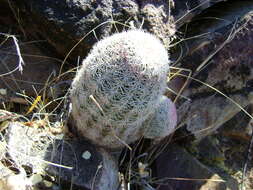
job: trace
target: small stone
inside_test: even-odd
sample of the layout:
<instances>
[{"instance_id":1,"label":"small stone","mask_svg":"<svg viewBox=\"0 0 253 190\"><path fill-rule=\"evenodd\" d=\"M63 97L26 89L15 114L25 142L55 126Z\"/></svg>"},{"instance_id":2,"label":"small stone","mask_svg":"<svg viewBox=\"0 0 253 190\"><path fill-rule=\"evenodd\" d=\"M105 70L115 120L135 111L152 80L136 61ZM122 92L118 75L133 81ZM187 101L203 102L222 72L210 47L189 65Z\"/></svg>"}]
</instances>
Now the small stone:
<instances>
[{"instance_id":1,"label":"small stone","mask_svg":"<svg viewBox=\"0 0 253 190\"><path fill-rule=\"evenodd\" d=\"M82 158L85 158L83 159L87 160L91 158L91 153L89 151L85 151L84 153L83 151Z\"/></svg>"},{"instance_id":2,"label":"small stone","mask_svg":"<svg viewBox=\"0 0 253 190\"><path fill-rule=\"evenodd\" d=\"M0 89L0 94L2 95L6 95L7 94L7 90L5 89Z\"/></svg>"}]
</instances>

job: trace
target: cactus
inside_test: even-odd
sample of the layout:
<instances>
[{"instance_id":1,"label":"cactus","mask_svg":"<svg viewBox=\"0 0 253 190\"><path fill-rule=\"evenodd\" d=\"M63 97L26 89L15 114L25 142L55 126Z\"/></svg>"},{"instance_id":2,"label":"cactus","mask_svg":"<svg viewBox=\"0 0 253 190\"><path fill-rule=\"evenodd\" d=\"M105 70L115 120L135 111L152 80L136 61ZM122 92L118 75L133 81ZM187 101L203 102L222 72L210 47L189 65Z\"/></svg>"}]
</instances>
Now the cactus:
<instances>
[{"instance_id":1,"label":"cactus","mask_svg":"<svg viewBox=\"0 0 253 190\"><path fill-rule=\"evenodd\" d=\"M143 134L141 134L143 124L154 112L159 103L159 98L165 93L167 74L169 71L169 66L167 52L161 42L154 36L139 30L132 30L130 31L115 34L102 40L97 43L83 62L81 67L73 81L70 96L72 104L72 116L76 123L77 128L81 135L89 139L94 143L105 147L116 148L124 146L124 142L128 144L140 138Z\"/></svg>"},{"instance_id":2,"label":"cactus","mask_svg":"<svg viewBox=\"0 0 253 190\"><path fill-rule=\"evenodd\" d=\"M144 123L143 127L144 132L143 134L145 138L147 138L159 140L167 136L173 132L177 122L177 118L176 109L174 104L170 99L165 96L161 96L159 102L159 104L155 112L152 117L145 122Z\"/></svg>"}]
</instances>

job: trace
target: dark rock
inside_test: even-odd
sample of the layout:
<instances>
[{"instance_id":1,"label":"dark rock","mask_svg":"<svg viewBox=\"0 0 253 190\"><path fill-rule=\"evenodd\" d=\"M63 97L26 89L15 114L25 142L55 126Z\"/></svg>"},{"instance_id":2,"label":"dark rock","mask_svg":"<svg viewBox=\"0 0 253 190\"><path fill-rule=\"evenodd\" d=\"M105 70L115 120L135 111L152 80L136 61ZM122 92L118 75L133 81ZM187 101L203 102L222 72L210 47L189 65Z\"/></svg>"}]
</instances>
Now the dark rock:
<instances>
[{"instance_id":1,"label":"dark rock","mask_svg":"<svg viewBox=\"0 0 253 190\"><path fill-rule=\"evenodd\" d=\"M197 157L206 157L207 160L217 160L221 159L222 161L222 153L220 149L217 146L218 143L213 139L212 140L211 136L207 136L207 137L203 139L197 144L196 148L198 148L199 152L199 156Z\"/></svg>"},{"instance_id":2,"label":"dark rock","mask_svg":"<svg viewBox=\"0 0 253 190\"><path fill-rule=\"evenodd\" d=\"M223 151L224 157L224 165L232 174L238 181L242 183L242 179L244 168L247 165L244 176L244 180L243 184L244 188L249 190L253 188L253 184L252 179L253 170L252 153L250 153L251 149L249 145L251 141L253 128L252 125L252 119L247 116L241 111L232 119L224 124L217 132L214 136L217 140L218 144L218 148ZM252 114L252 105L250 105L247 110Z\"/></svg>"},{"instance_id":3,"label":"dark rock","mask_svg":"<svg viewBox=\"0 0 253 190\"><path fill-rule=\"evenodd\" d=\"M179 67L190 69L193 73L193 77L201 82L196 81L190 79L190 83L184 91L183 95L189 97L191 101L186 101L182 100L178 104L178 115L181 126L185 125L187 129L199 137L203 137L213 132L219 127L252 102L252 92L251 82L253 78L252 69L253 56L252 58L253 49L251 44L253 43L252 32L253 25L252 16L253 5L252 1L244 1L244 3L239 2L231 3L223 3L224 10L220 11L220 19L212 22L200 22L196 20L193 25L189 25L189 36L193 31L194 35L199 35L209 31L209 34L197 40L190 40L187 43L189 50L187 55L183 57ZM198 18L217 16L214 11L218 9L211 10ZM174 81L174 90L177 91L178 86L176 86L177 82L182 83L183 77L178 76ZM220 92L224 93L230 98L234 100L234 102L223 96ZM215 91L213 88L218 89L219 92ZM222 9L222 6L218 8Z\"/></svg>"},{"instance_id":4,"label":"dark rock","mask_svg":"<svg viewBox=\"0 0 253 190\"><path fill-rule=\"evenodd\" d=\"M237 182L233 178L229 178L225 180L223 179L217 174L205 166L192 156L186 151L182 148L174 144L167 147L163 153L161 153L156 161L157 176L161 185L158 185L157 190L179 190L183 189L192 190L206 190L210 189L215 190L237 190L238 186Z\"/></svg>"},{"instance_id":5,"label":"dark rock","mask_svg":"<svg viewBox=\"0 0 253 190\"><path fill-rule=\"evenodd\" d=\"M95 146L84 140L72 139L62 139L62 135L55 136L45 129L41 128L36 129L36 128L24 126L18 123L10 123L6 136L8 147L7 154L18 169L25 170L27 174L34 174L38 173L44 176L54 176L61 180L54 182L68 186L71 184L78 187L93 189L104 189L113 190L118 187L118 171L116 162L112 156L104 150L96 148Z\"/></svg>"},{"instance_id":6,"label":"dark rock","mask_svg":"<svg viewBox=\"0 0 253 190\"><path fill-rule=\"evenodd\" d=\"M184 0L178 1L174 0L174 5L172 11L172 15L174 16L176 27L179 28L184 24L185 24L191 21L192 19L193 18L204 10L220 2L227 1L225 0Z\"/></svg>"},{"instance_id":7,"label":"dark rock","mask_svg":"<svg viewBox=\"0 0 253 190\"><path fill-rule=\"evenodd\" d=\"M205 9L223 0L206 1L200 0L186 0L180 1L164 0L160 1L148 0L141 1L137 0L105 0L97 1L89 0L83 1L79 0L75 1L48 1L44 0L40 1L32 0L27 1L19 2L12 2L14 12L19 11L20 16L19 25L26 31L27 35L31 36L37 39L46 39L57 51L61 55L66 55L71 49L81 38L86 37L71 54L71 57L76 59L77 56L84 57L92 46L97 40L105 37L115 32L128 29L129 25L133 25L138 28L142 28L153 33L161 39L168 48L171 36L175 34L174 19L178 28L191 19L191 18Z\"/></svg>"},{"instance_id":8,"label":"dark rock","mask_svg":"<svg viewBox=\"0 0 253 190\"><path fill-rule=\"evenodd\" d=\"M16 35L16 31L20 30L20 29L22 30L18 24L16 20L15 16L14 16L10 6L13 4L10 1L6 0L0 0L0 11L1 9L0 16L0 23L1 27L0 32L3 33L7 33L14 32Z\"/></svg>"},{"instance_id":9,"label":"dark rock","mask_svg":"<svg viewBox=\"0 0 253 190\"><path fill-rule=\"evenodd\" d=\"M23 69L22 73L18 68L19 64L19 56L17 50L18 47L15 44L13 38L8 38L8 40L4 41L6 37L2 36L3 42L0 47L0 57L1 61L0 68L0 89L5 89L11 94L15 95L17 93L25 94L29 96L40 94L49 90L48 84L58 75L59 71L59 60L50 57L46 55L34 44L30 43L17 42L20 49L20 52L25 64L22 64ZM9 96L6 98L10 98Z\"/></svg>"},{"instance_id":10,"label":"dark rock","mask_svg":"<svg viewBox=\"0 0 253 190\"><path fill-rule=\"evenodd\" d=\"M249 149L249 145L252 132L251 119L242 112L239 112L230 120L224 124L219 128L215 134L206 137L200 140L193 143L188 143L185 147L193 156L199 160L205 165L210 168L225 179L230 176L236 179L238 183L246 189L252 189L253 185L251 180L252 172L252 158L247 155ZM244 183L242 184L242 178L246 160L248 161L247 168L244 178ZM251 108L246 110L251 113Z\"/></svg>"},{"instance_id":11,"label":"dark rock","mask_svg":"<svg viewBox=\"0 0 253 190\"><path fill-rule=\"evenodd\" d=\"M117 172L117 165L113 157L109 155L106 151L96 148L88 142L75 140L67 140L63 141L57 141L53 144L54 148L52 153L48 156L52 157L52 162L59 165L58 167L50 165L46 166L46 171L51 174L60 177L64 181L68 182L68 183L72 182L75 186L86 187L90 189L109 189L113 190L117 188L118 185L117 180L118 175ZM74 168L72 170L59 166L70 166Z\"/></svg>"},{"instance_id":12,"label":"dark rock","mask_svg":"<svg viewBox=\"0 0 253 190\"><path fill-rule=\"evenodd\" d=\"M62 55L66 55L75 44L83 37L88 34L89 34L79 45L71 55L76 59L79 56L84 57L92 46L97 40L105 37L119 30L127 29L123 25L133 21L136 26L141 25L143 19L148 21L150 17L141 16L140 8L137 1L133 0L123 1L106 0L98 1L89 0L85 1L48 1L44 0L42 1L28 0L30 1L19 2L15 2L15 7L22 12L20 12L22 19L20 23L25 29L27 33L35 38L41 38L48 40L53 47L56 48L57 52ZM168 40L171 35L170 31L163 31L159 28L165 28L165 25L172 27L172 25L167 19L161 18L161 13L167 16L161 6L156 6L152 5L154 11L153 16L157 18L152 25L156 27L155 31L160 33L161 40L162 39ZM167 3L165 0L162 4ZM114 20L118 23L113 22Z\"/></svg>"}]
</instances>

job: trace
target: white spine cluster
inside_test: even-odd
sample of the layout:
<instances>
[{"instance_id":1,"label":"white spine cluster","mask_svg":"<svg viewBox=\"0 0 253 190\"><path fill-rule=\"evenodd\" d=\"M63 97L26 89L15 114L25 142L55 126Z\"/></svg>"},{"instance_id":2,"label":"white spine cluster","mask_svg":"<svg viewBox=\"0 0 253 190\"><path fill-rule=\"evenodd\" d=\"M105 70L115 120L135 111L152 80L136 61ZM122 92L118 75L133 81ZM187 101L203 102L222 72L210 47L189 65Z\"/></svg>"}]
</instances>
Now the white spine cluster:
<instances>
[{"instance_id":1,"label":"white spine cluster","mask_svg":"<svg viewBox=\"0 0 253 190\"><path fill-rule=\"evenodd\" d=\"M124 142L128 144L140 138L143 134L141 134L143 123L146 120L152 115L159 104L159 98L164 94L166 87L166 81L169 70L167 51L159 40L154 36L139 30L134 30L115 34L98 42L84 61L72 84L71 99L73 108L72 112L72 116L76 122L78 130L82 135L91 140L96 144L111 148L116 148L124 146Z\"/></svg>"}]
</instances>

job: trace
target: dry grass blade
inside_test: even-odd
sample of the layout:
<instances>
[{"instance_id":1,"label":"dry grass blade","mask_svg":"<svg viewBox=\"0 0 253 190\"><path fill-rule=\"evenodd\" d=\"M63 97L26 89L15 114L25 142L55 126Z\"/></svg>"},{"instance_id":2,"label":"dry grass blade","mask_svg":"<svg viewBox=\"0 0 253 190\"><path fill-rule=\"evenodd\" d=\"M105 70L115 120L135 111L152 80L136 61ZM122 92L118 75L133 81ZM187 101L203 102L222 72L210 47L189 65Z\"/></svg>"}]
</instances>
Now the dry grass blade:
<instances>
[{"instance_id":1,"label":"dry grass blade","mask_svg":"<svg viewBox=\"0 0 253 190\"><path fill-rule=\"evenodd\" d=\"M208 3L210 3L210 0L207 0L201 3L197 6L190 10L182 16L177 20L175 21L175 25L176 24L186 17L188 15L195 10L199 8L205 4Z\"/></svg>"},{"instance_id":2,"label":"dry grass blade","mask_svg":"<svg viewBox=\"0 0 253 190\"><path fill-rule=\"evenodd\" d=\"M252 119L253 119L253 116L248 112L238 103L228 96L216 88L204 82L193 77L178 73L176 74L179 76L180 76L191 79L192 80L204 85L208 87L218 93L226 98L239 108L248 116Z\"/></svg>"},{"instance_id":3,"label":"dry grass blade","mask_svg":"<svg viewBox=\"0 0 253 190\"><path fill-rule=\"evenodd\" d=\"M93 95L90 95L89 97L95 104L103 114L104 116L104 112L102 108L97 101Z\"/></svg>"},{"instance_id":4,"label":"dry grass blade","mask_svg":"<svg viewBox=\"0 0 253 190\"><path fill-rule=\"evenodd\" d=\"M18 70L21 72L21 75L23 70L23 65L25 65L23 58L21 54L20 48L18 42L17 38L13 35L2 33L0 33L0 35L2 35L6 36L6 38L1 44L8 40L8 38L12 38L16 49L17 55L19 59L19 62L17 67L11 71L7 73L1 74L0 76L4 76L9 75Z\"/></svg>"},{"instance_id":5,"label":"dry grass blade","mask_svg":"<svg viewBox=\"0 0 253 190\"><path fill-rule=\"evenodd\" d=\"M194 178L162 178L164 179L154 181L152 182L158 183L162 183L163 181L170 180L187 181L204 181L219 182L224 182L224 183L227 181L220 179L208 179Z\"/></svg>"},{"instance_id":6,"label":"dry grass blade","mask_svg":"<svg viewBox=\"0 0 253 190\"><path fill-rule=\"evenodd\" d=\"M95 27L81 38L71 49L65 57L61 66L59 74L60 76L62 73L62 71L66 61L75 48L88 36L93 33L94 34L96 29L97 29L102 26L109 23L114 24L118 24L129 28L131 27L126 24L124 24L120 22L112 20L110 20L105 22L104 22L100 24Z\"/></svg>"},{"instance_id":7,"label":"dry grass blade","mask_svg":"<svg viewBox=\"0 0 253 190\"><path fill-rule=\"evenodd\" d=\"M10 112L5 110L0 109L0 122L2 122L9 119L15 119L19 117L19 115L15 113Z\"/></svg>"},{"instance_id":8,"label":"dry grass blade","mask_svg":"<svg viewBox=\"0 0 253 190\"><path fill-rule=\"evenodd\" d=\"M3 35L7 37L1 44L8 40L8 38L12 38L13 41L16 48L17 55L19 59L18 67L17 67L20 72L22 73L23 69L23 65L25 65L25 63L22 56L21 57L21 52L19 47L18 40L16 37L16 36L8 34L2 33L0 31L0 35ZM16 70L15 68L14 70Z\"/></svg>"},{"instance_id":9,"label":"dry grass blade","mask_svg":"<svg viewBox=\"0 0 253 190\"><path fill-rule=\"evenodd\" d=\"M41 102L41 96L37 96L37 97L34 101L29 109L26 114L28 114L32 112L37 105L40 100Z\"/></svg>"},{"instance_id":10,"label":"dry grass blade","mask_svg":"<svg viewBox=\"0 0 253 190\"><path fill-rule=\"evenodd\" d=\"M179 91L177 96L176 97L173 102L176 103L176 102L180 95L183 91L188 83L190 78L192 75L192 71L189 69L179 68L173 67L169 67L173 69L177 69L179 71L175 73L171 73L172 76L170 76L169 75L168 80L170 80L176 76L182 71L186 71L189 72L189 75L187 75L187 78L183 85Z\"/></svg>"},{"instance_id":11,"label":"dry grass blade","mask_svg":"<svg viewBox=\"0 0 253 190\"><path fill-rule=\"evenodd\" d=\"M98 177L98 173L102 168L103 167L101 163L100 164L97 169L95 175L93 179L92 184L91 190L96 190L94 189L95 185L96 179Z\"/></svg>"},{"instance_id":12,"label":"dry grass blade","mask_svg":"<svg viewBox=\"0 0 253 190\"><path fill-rule=\"evenodd\" d=\"M208 65L207 63L212 59L214 55L218 53L225 45L232 41L235 36L235 34L239 32L242 29L237 30L235 29L237 22L237 20L234 24L232 29L231 30L229 35L225 41L212 53L203 61L204 62L200 64L196 70L198 72L202 70Z\"/></svg>"}]
</instances>

